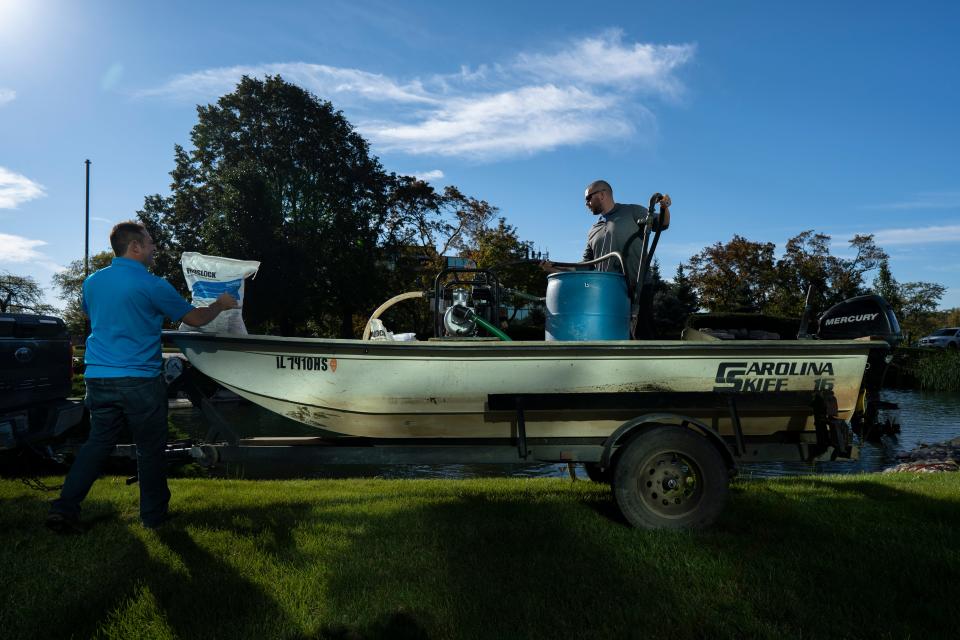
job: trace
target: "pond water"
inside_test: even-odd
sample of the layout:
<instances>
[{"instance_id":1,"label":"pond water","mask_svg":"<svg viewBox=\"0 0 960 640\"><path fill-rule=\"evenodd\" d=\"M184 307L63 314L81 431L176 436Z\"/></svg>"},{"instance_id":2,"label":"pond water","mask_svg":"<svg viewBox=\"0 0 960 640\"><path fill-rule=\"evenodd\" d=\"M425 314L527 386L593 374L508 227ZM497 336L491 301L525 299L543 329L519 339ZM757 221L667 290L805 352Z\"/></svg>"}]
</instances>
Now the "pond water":
<instances>
[{"instance_id":1,"label":"pond water","mask_svg":"<svg viewBox=\"0 0 960 640\"><path fill-rule=\"evenodd\" d=\"M912 450L920 443L944 442L960 435L960 393L883 390L881 399L898 405L899 409L881 412L881 419L889 417L902 426L898 437L885 436L879 442L861 442L859 460L816 463L790 462L741 465L740 478L750 478L821 473L854 473L879 471L898 463L897 455ZM568 477L569 470L566 464L459 465L348 466L301 469L289 467L280 470L250 463L242 469L231 469L228 473L248 478L279 477L349 477L420 478L463 478L501 476L526 477ZM224 403L217 406L220 412L242 437L263 436L303 436L316 434L306 426L247 403ZM171 409L171 423L181 435L201 440L208 426L198 409ZM582 465L575 465L574 470L578 478L587 478Z\"/></svg>"},{"instance_id":2,"label":"pond water","mask_svg":"<svg viewBox=\"0 0 960 640\"><path fill-rule=\"evenodd\" d=\"M881 393L881 399L899 405L897 410L881 411L880 419L890 418L902 428L897 437L885 436L876 442L860 442L860 458L855 461L839 461L810 464L799 462L771 463L741 466L741 477L762 477L819 473L855 473L879 471L899 463L898 454L909 452L922 443L940 443L960 436L960 392L924 392L885 389Z\"/></svg>"}]
</instances>

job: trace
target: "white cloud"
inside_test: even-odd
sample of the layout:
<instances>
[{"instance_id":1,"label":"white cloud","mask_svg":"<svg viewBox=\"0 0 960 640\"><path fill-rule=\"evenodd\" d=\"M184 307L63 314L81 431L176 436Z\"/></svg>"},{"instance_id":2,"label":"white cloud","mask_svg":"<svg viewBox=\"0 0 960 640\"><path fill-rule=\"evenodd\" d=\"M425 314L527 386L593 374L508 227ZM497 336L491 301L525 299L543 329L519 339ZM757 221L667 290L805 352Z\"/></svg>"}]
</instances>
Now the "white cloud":
<instances>
[{"instance_id":1,"label":"white cloud","mask_svg":"<svg viewBox=\"0 0 960 640\"><path fill-rule=\"evenodd\" d=\"M30 239L20 236L9 234L0 233L0 264L16 264L18 268L22 269L22 265L28 264L34 267L38 266L51 273L62 271L65 268L37 249L48 244L46 241Z\"/></svg>"},{"instance_id":2,"label":"white cloud","mask_svg":"<svg viewBox=\"0 0 960 640\"><path fill-rule=\"evenodd\" d=\"M350 111L359 131L368 137L378 150L486 159L539 152L565 146L628 139L655 131L655 118L649 108L638 101L640 92L674 98L684 89L675 72L695 56L695 45L660 45L624 42L622 31L610 30L597 36L571 41L548 52L522 52L505 63L482 64L475 68L461 67L451 74L430 76L426 79L401 80L368 71L301 62L215 68L177 76L160 86L136 93L141 98L159 97L177 100L209 101L232 90L243 74L254 77L277 74Z\"/></svg>"},{"instance_id":3,"label":"white cloud","mask_svg":"<svg viewBox=\"0 0 960 640\"><path fill-rule=\"evenodd\" d=\"M8 103L13 101L16 97L16 91L6 88L0 87L0 106L3 106Z\"/></svg>"},{"instance_id":4,"label":"white cloud","mask_svg":"<svg viewBox=\"0 0 960 640\"><path fill-rule=\"evenodd\" d=\"M956 243L960 241L960 225L944 225L915 228L887 229L873 232L875 243L882 247L888 246L924 244L948 242Z\"/></svg>"},{"instance_id":5,"label":"white cloud","mask_svg":"<svg viewBox=\"0 0 960 640\"><path fill-rule=\"evenodd\" d=\"M323 98L351 95L375 102L420 103L432 103L436 100L429 96L418 81L402 84L384 76L355 69L333 67L302 62L259 65L209 69L193 73L179 75L159 87L138 92L136 97L161 97L184 101L204 101L232 91L242 76L261 77L280 74L285 80L299 85Z\"/></svg>"},{"instance_id":6,"label":"white cloud","mask_svg":"<svg viewBox=\"0 0 960 640\"><path fill-rule=\"evenodd\" d=\"M585 38L555 53L522 53L517 57L516 68L532 73L537 78L558 81L571 82L577 85L628 85L633 88L650 89L674 95L682 86L673 75L674 70L691 60L696 50L695 45L658 45L641 43L623 44L621 30L611 30L598 37Z\"/></svg>"},{"instance_id":7,"label":"white cloud","mask_svg":"<svg viewBox=\"0 0 960 640\"><path fill-rule=\"evenodd\" d=\"M634 133L633 123L618 113L614 99L596 96L578 88L546 85L469 98L456 98L416 123L376 122L363 124L357 127L382 149L417 154L433 154L447 156L471 156L481 158L529 153L592 141L603 135L624 137Z\"/></svg>"},{"instance_id":8,"label":"white cloud","mask_svg":"<svg viewBox=\"0 0 960 640\"><path fill-rule=\"evenodd\" d=\"M93 221L95 221L102 222L108 224L112 224L112 220L101 217L96 216L92 216L89 218Z\"/></svg>"},{"instance_id":9,"label":"white cloud","mask_svg":"<svg viewBox=\"0 0 960 640\"><path fill-rule=\"evenodd\" d=\"M35 249L49 243L41 240L33 240L14 235L0 233L0 261L5 262L20 263L46 259L42 253Z\"/></svg>"},{"instance_id":10,"label":"white cloud","mask_svg":"<svg viewBox=\"0 0 960 640\"><path fill-rule=\"evenodd\" d=\"M864 206L863 209L874 210L895 210L940 209L960 209L960 192L922 192L908 200L901 201L882 204Z\"/></svg>"},{"instance_id":11,"label":"white cloud","mask_svg":"<svg viewBox=\"0 0 960 640\"><path fill-rule=\"evenodd\" d=\"M437 170L432 170L421 173L412 174L412 176L418 180L426 182L430 182L443 179L446 176L442 170L436 169Z\"/></svg>"},{"instance_id":12,"label":"white cloud","mask_svg":"<svg viewBox=\"0 0 960 640\"><path fill-rule=\"evenodd\" d=\"M0 209L10 209L15 208L21 203L41 197L45 195L43 186L20 174L15 173L3 167L0 167Z\"/></svg>"}]
</instances>

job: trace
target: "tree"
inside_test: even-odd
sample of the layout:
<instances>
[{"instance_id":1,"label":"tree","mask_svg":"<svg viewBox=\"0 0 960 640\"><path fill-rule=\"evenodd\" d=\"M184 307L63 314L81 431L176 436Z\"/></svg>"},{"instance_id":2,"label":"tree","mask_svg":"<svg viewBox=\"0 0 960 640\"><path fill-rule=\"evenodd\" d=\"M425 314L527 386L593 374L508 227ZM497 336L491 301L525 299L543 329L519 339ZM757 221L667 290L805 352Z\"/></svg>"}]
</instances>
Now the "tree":
<instances>
[{"instance_id":1,"label":"tree","mask_svg":"<svg viewBox=\"0 0 960 640\"><path fill-rule=\"evenodd\" d=\"M408 290L433 290L435 275L446 266L446 258L455 255L472 260L481 268L490 268L495 270L502 285L539 296L543 295L546 283L541 270L533 264L522 262L528 257L530 243L520 240L515 228L507 223L505 218L497 218L498 209L486 201L467 196L451 185L439 193L427 184L406 176L393 176L391 195L380 239L382 257L382 281L390 284L393 292ZM390 311L386 317L392 327L400 327L420 333L431 333L434 319L424 305L408 304ZM491 228L490 221L497 219L497 226Z\"/></svg>"},{"instance_id":2,"label":"tree","mask_svg":"<svg viewBox=\"0 0 960 640\"><path fill-rule=\"evenodd\" d=\"M771 293L770 302L765 309L766 313L789 317L801 315L805 306L807 289L812 286L814 293L813 303L815 308L824 309L830 285L831 256L829 250L830 236L807 230L788 240L786 244L784 254L776 263L776 285Z\"/></svg>"},{"instance_id":3,"label":"tree","mask_svg":"<svg viewBox=\"0 0 960 640\"><path fill-rule=\"evenodd\" d=\"M727 244L717 243L691 258L688 264L691 282L700 298L701 305L712 311L760 311L771 315L798 316L803 312L808 287L813 287L815 295L812 301L815 308L823 310L845 299L866 293L863 282L866 273L881 266L887 255L874 241L872 235L856 235L849 242L856 254L851 258L841 258L830 255L830 236L807 230L788 240L783 256L777 262L773 260L774 244L751 242L737 235Z\"/></svg>"},{"instance_id":4,"label":"tree","mask_svg":"<svg viewBox=\"0 0 960 640\"><path fill-rule=\"evenodd\" d=\"M954 327L960 327L960 307L956 307L942 311L941 326Z\"/></svg>"},{"instance_id":5,"label":"tree","mask_svg":"<svg viewBox=\"0 0 960 640\"><path fill-rule=\"evenodd\" d=\"M863 283L864 275L868 272L878 268L889 257L884 250L876 245L872 235L857 234L849 242L850 246L856 252L853 258L839 258L831 257L828 265L828 272L830 283L829 293L825 302L829 305L835 304L848 298L866 293Z\"/></svg>"},{"instance_id":6,"label":"tree","mask_svg":"<svg viewBox=\"0 0 960 640\"><path fill-rule=\"evenodd\" d=\"M248 284L244 315L249 324L263 331L337 333L344 337L353 336L353 313L368 309L381 292L377 276L378 240L390 201L391 176L386 174L364 140L331 104L276 76L261 80L244 77L233 92L221 97L216 104L197 107L198 121L191 131L192 150L175 147L170 196L148 196L138 216L151 232L160 250L155 271L185 290L176 255L183 250L262 261L259 275Z\"/></svg>"},{"instance_id":7,"label":"tree","mask_svg":"<svg viewBox=\"0 0 960 640\"><path fill-rule=\"evenodd\" d=\"M903 332L909 339L915 339L930 332L938 326L938 318L935 313L939 302L946 290L944 286L936 283L922 282L911 282L900 285L898 292L902 305L898 314Z\"/></svg>"},{"instance_id":8,"label":"tree","mask_svg":"<svg viewBox=\"0 0 960 640\"><path fill-rule=\"evenodd\" d=\"M877 275L874 280L872 289L874 293L882 297L887 300L898 314L902 311L903 302L900 296L900 285L893 276L889 268L889 259L883 259L880 263Z\"/></svg>"},{"instance_id":9,"label":"tree","mask_svg":"<svg viewBox=\"0 0 960 640\"><path fill-rule=\"evenodd\" d=\"M663 283L655 293L654 302L654 324L657 337L668 339L679 339L687 317L691 314L697 312L699 305L695 291L681 263L677 268L673 281L669 283Z\"/></svg>"},{"instance_id":10,"label":"tree","mask_svg":"<svg viewBox=\"0 0 960 640\"><path fill-rule=\"evenodd\" d=\"M16 275L9 272L0 272L0 312L9 313L52 314L57 311L54 307L43 302L43 290L33 277Z\"/></svg>"},{"instance_id":11,"label":"tree","mask_svg":"<svg viewBox=\"0 0 960 640\"><path fill-rule=\"evenodd\" d=\"M545 295L546 282L542 269L536 264L529 260L530 244L520 239L515 227L506 223L506 219L500 216L496 227L489 227L477 230L472 235L473 246L464 247L461 255L473 259L480 268L495 269L499 279L507 286L538 296Z\"/></svg>"},{"instance_id":12,"label":"tree","mask_svg":"<svg viewBox=\"0 0 960 640\"><path fill-rule=\"evenodd\" d=\"M730 242L725 244L719 242L702 250L699 254L692 257L687 265L689 280L696 292L702 305L711 311L759 311L765 307L771 295L772 286L776 279L774 257L775 244L753 242L735 234Z\"/></svg>"},{"instance_id":13,"label":"tree","mask_svg":"<svg viewBox=\"0 0 960 640\"><path fill-rule=\"evenodd\" d=\"M84 261L80 259L71 262L66 269L55 274L52 279L54 284L59 290L59 298L65 302L63 317L69 332L76 336L86 334L86 317L81 308L82 286L85 276ZM109 266L114 256L113 250L108 250L90 256L90 273L94 272Z\"/></svg>"}]
</instances>

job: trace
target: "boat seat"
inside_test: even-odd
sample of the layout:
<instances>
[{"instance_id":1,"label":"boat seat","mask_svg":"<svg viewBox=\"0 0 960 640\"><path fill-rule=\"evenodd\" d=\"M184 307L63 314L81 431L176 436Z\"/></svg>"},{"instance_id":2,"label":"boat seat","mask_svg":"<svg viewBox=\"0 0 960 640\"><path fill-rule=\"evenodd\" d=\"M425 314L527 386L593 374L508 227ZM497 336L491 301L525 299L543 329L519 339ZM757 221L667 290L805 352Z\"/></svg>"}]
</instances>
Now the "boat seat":
<instances>
[{"instance_id":1,"label":"boat seat","mask_svg":"<svg viewBox=\"0 0 960 640\"><path fill-rule=\"evenodd\" d=\"M683 328L681 335L681 340L686 341L701 341L705 342L720 341L717 337L690 327Z\"/></svg>"}]
</instances>

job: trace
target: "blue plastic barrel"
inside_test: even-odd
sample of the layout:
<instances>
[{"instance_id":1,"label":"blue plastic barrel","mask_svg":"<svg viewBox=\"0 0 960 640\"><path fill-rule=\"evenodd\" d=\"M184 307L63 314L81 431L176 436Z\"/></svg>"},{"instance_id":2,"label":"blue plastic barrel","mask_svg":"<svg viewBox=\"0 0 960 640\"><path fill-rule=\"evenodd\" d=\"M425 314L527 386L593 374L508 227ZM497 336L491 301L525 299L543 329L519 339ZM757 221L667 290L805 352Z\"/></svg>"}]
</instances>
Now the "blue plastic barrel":
<instances>
[{"instance_id":1,"label":"blue plastic barrel","mask_svg":"<svg viewBox=\"0 0 960 640\"><path fill-rule=\"evenodd\" d=\"M546 340L573 341L598 340L629 340L630 307L625 277L619 273L592 271L574 271L549 274L546 296Z\"/></svg>"}]
</instances>

